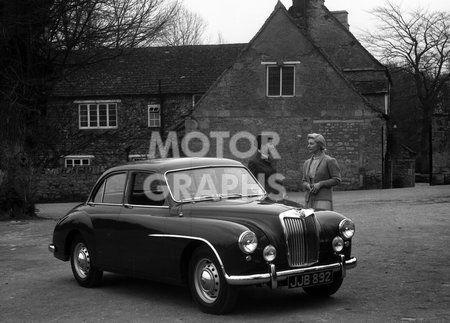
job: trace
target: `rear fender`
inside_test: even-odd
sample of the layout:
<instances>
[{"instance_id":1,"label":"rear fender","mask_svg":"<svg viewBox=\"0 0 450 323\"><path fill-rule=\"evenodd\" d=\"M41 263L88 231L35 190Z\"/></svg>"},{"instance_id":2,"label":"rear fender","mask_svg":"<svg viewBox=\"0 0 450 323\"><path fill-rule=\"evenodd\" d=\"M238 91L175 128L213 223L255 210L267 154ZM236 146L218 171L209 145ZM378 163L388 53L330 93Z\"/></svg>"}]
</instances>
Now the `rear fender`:
<instances>
[{"instance_id":1,"label":"rear fender","mask_svg":"<svg viewBox=\"0 0 450 323\"><path fill-rule=\"evenodd\" d=\"M75 236L80 235L91 248L95 255L95 238L93 232L93 227L92 222L88 215L84 212L80 211L78 212L74 212L61 219L55 227L53 237L53 243L56 247L55 257L62 260L67 261L70 259L70 255L72 242Z\"/></svg>"}]
</instances>

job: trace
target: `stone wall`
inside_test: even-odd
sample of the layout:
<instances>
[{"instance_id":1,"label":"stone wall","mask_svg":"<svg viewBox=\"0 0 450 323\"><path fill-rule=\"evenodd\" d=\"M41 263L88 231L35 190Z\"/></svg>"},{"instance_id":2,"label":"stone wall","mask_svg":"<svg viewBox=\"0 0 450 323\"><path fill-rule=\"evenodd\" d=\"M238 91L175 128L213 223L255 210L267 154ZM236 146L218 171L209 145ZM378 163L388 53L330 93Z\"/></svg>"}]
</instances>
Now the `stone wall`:
<instances>
[{"instance_id":1,"label":"stone wall","mask_svg":"<svg viewBox=\"0 0 450 323\"><path fill-rule=\"evenodd\" d=\"M450 114L438 114L434 115L432 129L432 163L433 161L432 170L432 184L450 184L450 139L449 141L450 133Z\"/></svg>"},{"instance_id":2,"label":"stone wall","mask_svg":"<svg viewBox=\"0 0 450 323\"><path fill-rule=\"evenodd\" d=\"M162 96L134 97L125 96L94 98L54 98L48 105L46 123L42 125L42 131L46 134L41 138L47 138L43 144L44 148L40 157L43 161L41 166L44 170L35 176L36 194L38 201L71 201L86 197L96 180L103 170L121 164L128 162L128 155L148 155L151 136L154 131L160 132L164 139L164 133L170 130L172 126L181 123L185 117L192 109L192 95L187 94L167 95ZM118 129L79 129L78 118L78 103L73 102L77 100L121 100L118 104ZM93 155L94 157L91 161L91 167L64 168L64 158L68 155ZM162 126L158 128L148 128L148 104L161 104L162 108Z\"/></svg>"},{"instance_id":3,"label":"stone wall","mask_svg":"<svg viewBox=\"0 0 450 323\"><path fill-rule=\"evenodd\" d=\"M100 166L93 166L91 167L57 168L51 169L44 169L42 170L34 176L35 198L37 202L62 202L85 201L94 185L99 177L106 169L106 167Z\"/></svg>"},{"instance_id":4,"label":"stone wall","mask_svg":"<svg viewBox=\"0 0 450 323\"><path fill-rule=\"evenodd\" d=\"M53 132L52 141L48 146L55 158L59 160L53 167L59 167L64 165L63 155L95 155L92 166L104 166L109 167L126 162L128 155L148 154L150 139L153 131L164 133L174 125L180 123L192 109L192 95L166 95L162 97L133 97L95 98L96 100L107 99L121 100L118 104L118 129L78 129L78 106L74 99L64 98L54 100L50 103L48 111L49 124L54 126L49 131ZM148 128L148 104L158 104L162 101L162 126L158 128ZM81 98L86 101L90 98Z\"/></svg>"}]
</instances>

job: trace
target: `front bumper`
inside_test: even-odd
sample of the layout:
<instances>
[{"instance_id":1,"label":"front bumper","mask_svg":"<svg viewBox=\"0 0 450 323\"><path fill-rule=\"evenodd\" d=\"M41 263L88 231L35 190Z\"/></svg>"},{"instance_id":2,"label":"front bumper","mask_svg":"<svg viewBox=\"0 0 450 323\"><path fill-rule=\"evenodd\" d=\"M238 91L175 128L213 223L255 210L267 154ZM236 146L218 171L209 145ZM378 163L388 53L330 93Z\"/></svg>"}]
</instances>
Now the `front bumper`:
<instances>
[{"instance_id":1,"label":"front bumper","mask_svg":"<svg viewBox=\"0 0 450 323\"><path fill-rule=\"evenodd\" d=\"M353 257L346 261L344 255L340 255L337 263L304 268L300 268L282 271L277 272L274 264L269 264L269 271L268 273L239 276L230 276L225 274L226 279L228 284L233 285L251 285L264 284L268 283L273 288L277 288L279 281L285 280L290 276L301 274L307 274L327 270L331 270L342 273L342 277L345 277L347 270L355 268L357 264L357 259Z\"/></svg>"}]
</instances>

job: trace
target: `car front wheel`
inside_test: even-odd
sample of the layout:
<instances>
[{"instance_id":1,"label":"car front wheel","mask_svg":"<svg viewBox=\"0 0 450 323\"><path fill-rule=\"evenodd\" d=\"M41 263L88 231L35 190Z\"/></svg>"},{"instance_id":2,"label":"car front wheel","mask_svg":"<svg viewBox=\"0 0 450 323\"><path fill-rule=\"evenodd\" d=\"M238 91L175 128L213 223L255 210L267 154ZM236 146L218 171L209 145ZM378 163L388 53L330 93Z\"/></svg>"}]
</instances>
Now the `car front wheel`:
<instances>
[{"instance_id":1,"label":"car front wheel","mask_svg":"<svg viewBox=\"0 0 450 323\"><path fill-rule=\"evenodd\" d=\"M199 306L203 312L213 314L224 314L232 310L236 302L237 296L237 291L235 287L227 284L219 263L212 251L207 247L201 247L196 249L190 261L189 270L189 285L192 296L194 300Z\"/></svg>"},{"instance_id":2,"label":"car front wheel","mask_svg":"<svg viewBox=\"0 0 450 323\"><path fill-rule=\"evenodd\" d=\"M91 287L95 286L99 284L102 278L103 272L97 269L94 263L94 260L91 252L84 240L80 236L76 236L72 243L71 254L71 266L73 274L79 285L86 287Z\"/></svg>"},{"instance_id":3,"label":"car front wheel","mask_svg":"<svg viewBox=\"0 0 450 323\"><path fill-rule=\"evenodd\" d=\"M343 281L343 277L335 277L333 283L325 285L316 286L310 287L305 287L303 288L306 293L312 296L319 297L327 297L332 295L338 291Z\"/></svg>"}]
</instances>

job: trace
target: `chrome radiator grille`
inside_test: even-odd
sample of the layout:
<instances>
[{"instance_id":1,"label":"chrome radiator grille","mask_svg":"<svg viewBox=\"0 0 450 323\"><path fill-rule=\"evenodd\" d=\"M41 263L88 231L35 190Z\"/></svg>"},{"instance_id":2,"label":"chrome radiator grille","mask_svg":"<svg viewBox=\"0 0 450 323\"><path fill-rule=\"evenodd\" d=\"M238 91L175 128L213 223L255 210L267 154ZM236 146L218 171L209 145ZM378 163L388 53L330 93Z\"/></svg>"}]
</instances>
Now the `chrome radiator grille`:
<instances>
[{"instance_id":1,"label":"chrome radiator grille","mask_svg":"<svg viewBox=\"0 0 450 323\"><path fill-rule=\"evenodd\" d=\"M291 267L297 267L310 265L318 261L319 253L319 243L320 243L314 214L306 217L284 217L281 219L284 228L287 248L287 256L288 262Z\"/></svg>"}]
</instances>

